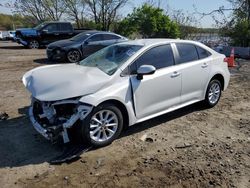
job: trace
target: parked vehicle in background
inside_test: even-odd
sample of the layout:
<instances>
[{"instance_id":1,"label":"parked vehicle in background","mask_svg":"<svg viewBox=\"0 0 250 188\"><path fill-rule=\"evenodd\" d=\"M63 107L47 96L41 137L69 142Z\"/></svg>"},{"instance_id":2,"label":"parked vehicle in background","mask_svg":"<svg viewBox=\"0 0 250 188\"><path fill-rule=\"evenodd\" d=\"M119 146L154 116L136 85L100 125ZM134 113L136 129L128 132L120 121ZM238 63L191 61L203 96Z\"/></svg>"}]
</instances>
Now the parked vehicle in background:
<instances>
[{"instance_id":1,"label":"parked vehicle in background","mask_svg":"<svg viewBox=\"0 0 250 188\"><path fill-rule=\"evenodd\" d=\"M234 49L234 54L235 58L250 59L250 47L241 47L225 46L219 45L214 48L214 50L220 53L226 55L224 56L229 57L231 53L232 49Z\"/></svg>"},{"instance_id":2,"label":"parked vehicle in background","mask_svg":"<svg viewBox=\"0 0 250 188\"><path fill-rule=\"evenodd\" d=\"M87 57L97 51L107 46L117 43L127 41L128 39L124 37L117 34L111 32L93 31L87 31L79 34L69 39L63 40L62 40L49 44L47 48L47 53L48 59L52 60L65 61L65 60L72 63L78 62L83 59Z\"/></svg>"},{"instance_id":3,"label":"parked vehicle in background","mask_svg":"<svg viewBox=\"0 0 250 188\"><path fill-rule=\"evenodd\" d=\"M8 32L6 31L0 31L0 40L6 40L8 37Z\"/></svg>"},{"instance_id":4,"label":"parked vehicle in background","mask_svg":"<svg viewBox=\"0 0 250 188\"><path fill-rule=\"evenodd\" d=\"M32 94L32 104L29 111L31 121L36 130L46 138L52 140L62 136L65 143L79 134L82 139L97 147L109 144L119 136L124 126L129 126L152 118L197 102L202 101L208 107L214 107L218 102L222 93L227 87L229 82L230 76L227 65L224 61L225 56L220 54L206 46L200 43L189 41L169 39L146 39L142 40L129 41L112 45L100 50L83 60L78 64L52 65L36 68L26 73L23 77L23 82L26 87ZM74 129L79 130L74 132Z\"/></svg>"},{"instance_id":5,"label":"parked vehicle in background","mask_svg":"<svg viewBox=\"0 0 250 188\"><path fill-rule=\"evenodd\" d=\"M69 22L45 22L33 28L29 28L17 29L16 32L16 40L18 43L30 48L38 48L41 46L48 45L48 44L59 40L66 39L70 38L80 33L81 32L86 31L82 29L74 29L71 23Z\"/></svg>"},{"instance_id":6,"label":"parked vehicle in background","mask_svg":"<svg viewBox=\"0 0 250 188\"><path fill-rule=\"evenodd\" d=\"M15 39L15 31L8 31L8 39L14 41Z\"/></svg>"}]
</instances>

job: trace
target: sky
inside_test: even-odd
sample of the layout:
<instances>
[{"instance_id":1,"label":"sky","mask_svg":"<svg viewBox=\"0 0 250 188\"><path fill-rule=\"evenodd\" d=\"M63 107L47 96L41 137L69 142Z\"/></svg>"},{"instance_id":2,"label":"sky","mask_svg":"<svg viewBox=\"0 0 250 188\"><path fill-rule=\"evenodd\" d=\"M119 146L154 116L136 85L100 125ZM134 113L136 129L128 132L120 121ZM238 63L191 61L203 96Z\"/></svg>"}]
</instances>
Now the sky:
<instances>
[{"instance_id":1,"label":"sky","mask_svg":"<svg viewBox=\"0 0 250 188\"><path fill-rule=\"evenodd\" d=\"M207 13L219 8L219 7L223 6L227 8L231 8L230 3L227 2L227 0L151 0L152 1L154 1L156 5L158 5L158 1L160 2L160 8L161 8L167 11L168 10L183 10L183 12L187 13L187 12L191 13L195 13L194 5L198 11L203 13ZM130 0L130 1L126 7L123 7L121 11L123 16L126 16L126 14L131 13L134 7L138 7L139 6L144 2L148 0ZM199 22L199 26L206 28L209 27L214 27L215 22L213 20L211 16L207 16L200 20L201 16L201 15L197 14L195 15ZM0 13L4 13L11 14L11 10L7 8L1 7L0 8ZM0 3L3 4L9 0L0 0ZM230 15L230 11L226 14ZM12 1L14 2L14 0L10 0Z\"/></svg>"}]
</instances>

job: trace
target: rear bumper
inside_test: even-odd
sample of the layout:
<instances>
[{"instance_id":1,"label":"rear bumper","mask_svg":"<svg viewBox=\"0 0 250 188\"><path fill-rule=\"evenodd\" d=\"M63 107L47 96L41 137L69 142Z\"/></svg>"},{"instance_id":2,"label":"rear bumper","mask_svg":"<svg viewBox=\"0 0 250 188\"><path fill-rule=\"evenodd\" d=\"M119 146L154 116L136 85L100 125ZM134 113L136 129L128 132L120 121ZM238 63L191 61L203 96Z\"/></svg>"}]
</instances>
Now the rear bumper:
<instances>
[{"instance_id":1,"label":"rear bumper","mask_svg":"<svg viewBox=\"0 0 250 188\"><path fill-rule=\"evenodd\" d=\"M230 78L230 73L228 69L228 67L226 71L225 70L224 79L224 86L223 90L224 92L227 88L229 84Z\"/></svg>"}]
</instances>

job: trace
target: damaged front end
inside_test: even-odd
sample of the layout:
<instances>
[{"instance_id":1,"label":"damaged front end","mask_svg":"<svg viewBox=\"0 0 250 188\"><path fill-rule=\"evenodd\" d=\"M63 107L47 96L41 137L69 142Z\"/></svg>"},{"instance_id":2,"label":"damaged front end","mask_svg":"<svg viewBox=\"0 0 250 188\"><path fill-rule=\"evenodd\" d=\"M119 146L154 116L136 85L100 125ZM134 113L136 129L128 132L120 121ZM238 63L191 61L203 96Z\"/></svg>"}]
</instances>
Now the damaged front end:
<instances>
[{"instance_id":1,"label":"damaged front end","mask_svg":"<svg viewBox=\"0 0 250 188\"><path fill-rule=\"evenodd\" d=\"M92 110L94 108L90 105L82 103L77 99L73 99L63 100L52 102L48 102L40 101L34 98L33 97L31 106L29 112L30 119L35 129L48 140L55 141L62 136L65 144L70 141L67 130L71 128L75 125L78 120L82 120L87 117Z\"/></svg>"}]
</instances>

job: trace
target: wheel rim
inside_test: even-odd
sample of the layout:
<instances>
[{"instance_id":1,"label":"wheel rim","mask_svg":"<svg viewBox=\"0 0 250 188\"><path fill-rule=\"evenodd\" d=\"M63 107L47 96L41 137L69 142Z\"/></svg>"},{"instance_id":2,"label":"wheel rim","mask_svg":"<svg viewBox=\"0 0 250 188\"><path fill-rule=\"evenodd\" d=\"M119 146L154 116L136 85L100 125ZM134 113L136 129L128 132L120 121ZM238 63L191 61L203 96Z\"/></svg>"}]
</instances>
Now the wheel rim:
<instances>
[{"instance_id":1,"label":"wheel rim","mask_svg":"<svg viewBox=\"0 0 250 188\"><path fill-rule=\"evenodd\" d=\"M79 61L80 57L80 53L77 51L70 51L68 54L68 59L70 62L74 62L74 63L78 61Z\"/></svg>"},{"instance_id":2,"label":"wheel rim","mask_svg":"<svg viewBox=\"0 0 250 188\"><path fill-rule=\"evenodd\" d=\"M221 91L220 86L218 83L213 83L210 88L209 90L208 97L209 101L211 104L215 104L219 99Z\"/></svg>"},{"instance_id":3,"label":"wheel rim","mask_svg":"<svg viewBox=\"0 0 250 188\"><path fill-rule=\"evenodd\" d=\"M93 115L90 121L90 138L95 141L98 142L104 142L108 140L114 136L118 128L118 118L116 114L112 111L108 110L102 110Z\"/></svg>"},{"instance_id":4,"label":"wheel rim","mask_svg":"<svg viewBox=\"0 0 250 188\"><path fill-rule=\"evenodd\" d=\"M39 43L36 41L31 41L30 43L30 47L33 48L38 48L39 47Z\"/></svg>"}]
</instances>

